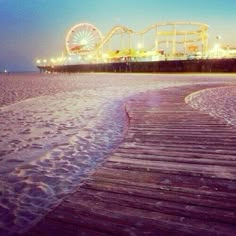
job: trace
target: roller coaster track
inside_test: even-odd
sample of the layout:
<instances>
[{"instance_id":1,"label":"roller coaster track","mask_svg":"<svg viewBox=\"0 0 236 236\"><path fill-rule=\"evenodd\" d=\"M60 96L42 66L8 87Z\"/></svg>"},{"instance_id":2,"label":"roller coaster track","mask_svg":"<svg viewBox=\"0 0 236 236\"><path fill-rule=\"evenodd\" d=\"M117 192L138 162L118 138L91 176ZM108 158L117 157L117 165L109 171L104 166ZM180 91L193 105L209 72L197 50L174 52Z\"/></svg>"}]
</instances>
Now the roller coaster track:
<instances>
[{"instance_id":1,"label":"roller coaster track","mask_svg":"<svg viewBox=\"0 0 236 236\"><path fill-rule=\"evenodd\" d=\"M101 42L94 51L94 55L98 55L98 54L103 47L113 36L113 35L120 34L126 34L124 33L130 34L143 35L151 30L156 30L157 37L158 36L170 36L177 35L175 36L184 35L198 35L200 36L193 39L187 39L184 41L180 41L176 40L175 44L197 42L202 40L206 40L208 37L207 31L208 31L209 26L206 24L198 22L184 21L176 21L178 22L173 22L159 23L153 24L141 31L135 31L124 26L120 25L114 26L107 34L103 39ZM194 26L198 27L194 30L187 29L185 30L179 30L178 31L177 26ZM169 26L173 26L173 30L167 30L169 31L161 30L159 31L160 28L168 27ZM163 43L167 41L165 40L160 40L159 43Z\"/></svg>"},{"instance_id":2,"label":"roller coaster track","mask_svg":"<svg viewBox=\"0 0 236 236\"><path fill-rule=\"evenodd\" d=\"M134 31L126 27L121 25L116 25L118 26L114 26L107 34L103 39L102 41L95 50L95 55L98 54L100 49L102 49L103 46L111 39L113 35L118 34L122 34L127 33L132 34L130 33L135 33Z\"/></svg>"},{"instance_id":3,"label":"roller coaster track","mask_svg":"<svg viewBox=\"0 0 236 236\"><path fill-rule=\"evenodd\" d=\"M188 25L199 26L199 29L194 31L190 31L186 30L187 31L182 31L182 33L190 32L195 33L198 31L200 32L208 29L209 26L208 25L203 23L197 22L179 21L181 22L172 22L158 23L151 25L142 31L136 33L140 34L144 34L151 30L156 28L156 29L160 27L173 26L173 27L179 25L186 25L186 26Z\"/></svg>"}]
</instances>

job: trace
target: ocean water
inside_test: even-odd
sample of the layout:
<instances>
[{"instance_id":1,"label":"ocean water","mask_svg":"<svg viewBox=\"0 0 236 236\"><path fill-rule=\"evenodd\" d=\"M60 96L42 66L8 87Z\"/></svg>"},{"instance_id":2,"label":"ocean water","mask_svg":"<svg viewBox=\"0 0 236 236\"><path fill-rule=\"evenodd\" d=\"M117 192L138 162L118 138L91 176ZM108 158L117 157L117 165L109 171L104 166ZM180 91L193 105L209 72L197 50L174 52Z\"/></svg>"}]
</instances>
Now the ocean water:
<instances>
[{"instance_id":1,"label":"ocean water","mask_svg":"<svg viewBox=\"0 0 236 236\"><path fill-rule=\"evenodd\" d=\"M231 85L235 83L235 75L198 75L194 74L184 75L110 74L67 74L49 75L33 73L31 74L24 74L0 75L0 193L0 235L9 235L26 230L36 222L51 209L60 203L67 194L74 191L95 169L105 161L106 157L115 150L124 137L128 127L128 120L125 108L126 101L132 97L151 90L162 89L173 86L180 86L190 84L217 83L227 83Z\"/></svg>"}]
</instances>

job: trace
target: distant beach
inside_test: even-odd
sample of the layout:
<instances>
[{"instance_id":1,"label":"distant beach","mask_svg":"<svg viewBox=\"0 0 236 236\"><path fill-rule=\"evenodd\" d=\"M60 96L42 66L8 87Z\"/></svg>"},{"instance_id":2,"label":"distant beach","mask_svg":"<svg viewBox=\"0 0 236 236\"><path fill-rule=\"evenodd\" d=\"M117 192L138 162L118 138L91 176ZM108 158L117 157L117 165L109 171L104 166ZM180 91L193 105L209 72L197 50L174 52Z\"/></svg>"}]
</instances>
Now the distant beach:
<instances>
[{"instance_id":1,"label":"distant beach","mask_svg":"<svg viewBox=\"0 0 236 236\"><path fill-rule=\"evenodd\" d=\"M169 87L182 86L192 84L212 84L212 88L196 92L186 97L186 103L197 109L219 118L232 125L236 125L236 74L117 74L55 74L20 73L16 74L0 74L0 182L1 186L0 205L0 235L9 235L26 229L55 206L59 204L67 194L73 192L74 188L82 183L85 178L92 173L119 144L122 140L126 133L128 122L125 106L126 102L134 96L153 90L163 89Z\"/></svg>"}]
</instances>

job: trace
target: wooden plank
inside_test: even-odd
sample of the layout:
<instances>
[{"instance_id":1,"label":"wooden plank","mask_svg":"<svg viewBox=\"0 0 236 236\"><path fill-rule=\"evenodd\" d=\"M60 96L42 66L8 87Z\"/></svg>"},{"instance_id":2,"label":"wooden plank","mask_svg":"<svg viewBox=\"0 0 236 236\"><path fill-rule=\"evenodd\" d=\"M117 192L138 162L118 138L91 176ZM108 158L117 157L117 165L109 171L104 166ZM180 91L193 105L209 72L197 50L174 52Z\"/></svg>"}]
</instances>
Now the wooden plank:
<instances>
[{"instance_id":1,"label":"wooden plank","mask_svg":"<svg viewBox=\"0 0 236 236\"><path fill-rule=\"evenodd\" d=\"M116 204L118 206L126 206L132 208L141 209L149 211L158 212L178 216L190 217L194 219L198 219L202 220L206 219L223 223L232 224L236 223L236 217L235 213L233 209L219 209L212 205L205 207L194 204L183 202L179 202L160 199L159 200L150 198L132 196L125 194L95 190L93 189L89 189L81 188L80 191L73 195L70 199L70 203L76 202L76 199L81 198L87 199L90 198L94 200L99 202Z\"/></svg>"},{"instance_id":2,"label":"wooden plank","mask_svg":"<svg viewBox=\"0 0 236 236\"><path fill-rule=\"evenodd\" d=\"M169 164L174 163L176 167L176 165L180 164L184 166L186 164L192 165L193 164L197 166L195 167L202 166L208 166L212 169L213 166L219 166L223 167L224 165L227 169L227 165L229 168L229 170L236 166L236 161L224 161L215 159L213 160L205 158L203 159L199 159L188 157L183 158L180 156L174 155L176 156L172 157L160 155L146 154L148 153L142 154L143 153L136 154L125 152L120 153L118 152L115 154L110 158L107 159L110 161L114 161L119 162L120 159L122 163L124 160L128 160L128 162L136 163L136 160L145 162L145 165L149 163L150 164L155 164L160 165L164 163Z\"/></svg>"},{"instance_id":3,"label":"wooden plank","mask_svg":"<svg viewBox=\"0 0 236 236\"><path fill-rule=\"evenodd\" d=\"M133 192L131 193L141 194L145 193L146 194L150 193L149 198L153 198L154 194L158 192L156 196L158 197L160 196L159 192L162 194L166 193L167 195L174 194L176 199L178 199L177 195L179 194L181 197L192 198L196 197L201 200L204 198L214 201L223 201L226 197L229 202L231 206L235 206L235 193L230 192L213 190L207 186L203 186L202 188L197 189L185 188L181 186L175 186L171 185L167 186L163 184L161 185L150 183L128 182L124 180L120 180L118 181L114 180L110 181L107 179L101 177L97 177L91 180L95 182L88 181L84 186L87 188L94 188L98 190L100 189L109 188L113 189L112 191L117 188L124 193L128 193Z\"/></svg>"},{"instance_id":4,"label":"wooden plank","mask_svg":"<svg viewBox=\"0 0 236 236\"><path fill-rule=\"evenodd\" d=\"M140 147L147 147L147 149L159 148L163 148L167 150L185 150L189 152L190 151L194 153L194 151L196 156L198 153L219 153L227 155L236 155L236 151L234 147L235 146L227 146L225 149L224 146L218 147L213 146L215 145L207 145L200 143L196 143L190 146L185 144L186 143L178 143L164 140L156 143L154 142L140 142L128 140L125 140L125 143L122 144L122 147L133 147L131 148Z\"/></svg>"},{"instance_id":5,"label":"wooden plank","mask_svg":"<svg viewBox=\"0 0 236 236\"><path fill-rule=\"evenodd\" d=\"M166 156L158 154L140 153L131 153L127 152L116 152L113 157L122 158L122 159L126 158L131 159L135 159L147 161L160 162L167 162L192 164L201 165L210 165L210 167L214 166L223 166L236 167L236 161L231 161L233 160L228 161L222 160L213 159L201 158L192 158L188 156L186 156L183 158L181 154L179 154L172 156Z\"/></svg>"},{"instance_id":6,"label":"wooden plank","mask_svg":"<svg viewBox=\"0 0 236 236\"><path fill-rule=\"evenodd\" d=\"M126 206L120 205L116 203L110 202L103 202L94 198L95 197L84 196L81 194L79 203L75 203L75 201L66 201L62 203L62 208L66 207L70 207L71 210L76 209L77 215L81 215L81 209L85 207L88 214L94 215L96 220L102 217L109 217L111 223L113 221L118 222L124 226L119 230L122 230L128 226L128 229L132 227L139 228L141 224L141 229L145 229L151 227L151 231L157 233L161 228L165 229L168 228L176 230L176 232L183 231L181 232L185 233L189 232L193 234L204 232L205 233L216 233L216 229L223 234L233 235L232 233L236 228L235 226L228 224L217 222L217 225L206 217L202 220L192 218L188 218L184 216L178 216L170 214L165 214L160 212L156 212L152 210L147 210L135 208L130 206ZM109 226L107 221L106 228L107 226L109 229L113 228ZM208 221L206 225L205 223L206 219ZM137 230L135 235L138 235ZM78 205L75 209L74 207L78 204ZM120 229L116 229L116 233L117 231ZM158 221L158 224L155 223Z\"/></svg>"},{"instance_id":7,"label":"wooden plank","mask_svg":"<svg viewBox=\"0 0 236 236\"><path fill-rule=\"evenodd\" d=\"M118 205L110 202L106 203L87 196L81 196L79 202L72 201L64 201L59 208L56 208L53 215L50 214L46 217L56 219L63 224L81 224L90 227L90 229L108 233L112 235L154 235L158 234L165 235L169 235L174 232L178 235L180 232L184 235L208 235L213 235L217 232L223 235L232 235L236 227L218 222L216 226L214 222L208 221L207 226L205 223L206 219L203 221L182 216L167 215L167 214L124 206Z\"/></svg>"},{"instance_id":8,"label":"wooden plank","mask_svg":"<svg viewBox=\"0 0 236 236\"><path fill-rule=\"evenodd\" d=\"M184 236L209 235L231 236L236 235L236 144L236 128L229 125L222 121L193 109L184 102L185 96L194 91L209 87L205 85L193 85L173 88L150 92L132 98L125 104L129 119L129 129L122 143L90 177L73 193L26 234L32 236L39 235L43 236L56 235L152 235L169 236L180 235Z\"/></svg>"},{"instance_id":9,"label":"wooden plank","mask_svg":"<svg viewBox=\"0 0 236 236\"><path fill-rule=\"evenodd\" d=\"M219 130L218 128L217 130L213 129L208 129L200 130L199 128L195 129L192 128L192 129L189 128L187 129L183 127L179 128L163 128L163 125L162 127L158 127L136 128L137 127L128 130L130 131L127 133L135 133L140 134L145 132L146 134L155 135L158 133L165 134L169 134L173 135L182 134L186 136L195 136L207 137L211 138L213 134L214 135L223 135L228 137L229 138L236 138L235 132L231 129L230 128L227 132L225 129Z\"/></svg>"},{"instance_id":10,"label":"wooden plank","mask_svg":"<svg viewBox=\"0 0 236 236\"><path fill-rule=\"evenodd\" d=\"M129 134L128 134L126 138L125 137L125 141L140 142L140 143L144 142L157 143L172 143L186 145L197 145L201 144L202 146L213 145L217 148L229 148L234 149L234 148L236 141L235 142L233 138L232 140L231 138L230 143L228 138L225 139L221 138L217 138L213 137L209 139L210 138L206 138L198 136L194 137L195 136L184 136L179 134L175 136L162 134L150 135Z\"/></svg>"},{"instance_id":11,"label":"wooden plank","mask_svg":"<svg viewBox=\"0 0 236 236\"><path fill-rule=\"evenodd\" d=\"M181 175L184 179L186 175L187 176L206 177L215 179L236 180L235 168L231 168L229 172L224 172L221 167L211 168L204 168L203 166L198 168L193 165L192 165L190 171L186 165L184 169L182 169L180 164L179 168L178 168L173 165L164 164L162 165L153 165L149 163L149 164L144 165L145 160L144 162L137 160L136 159L136 163L128 163L127 165L126 161L120 162L116 162L108 161L103 165L106 167L117 169L134 170L144 172L153 172L166 173L166 174L170 173L178 175Z\"/></svg>"},{"instance_id":12,"label":"wooden plank","mask_svg":"<svg viewBox=\"0 0 236 236\"><path fill-rule=\"evenodd\" d=\"M123 169L116 171L113 169L103 167L98 169L92 179L95 181L105 181L105 182L118 184L118 183L135 186L135 185L143 187L147 186L153 189L170 191L169 187L173 186L171 190L178 192L180 188L184 193L184 189L194 190L191 192L195 196L203 195L204 197L208 196L210 192L215 195L220 197L224 197L227 193L231 193L234 195L227 195L228 199L235 199L236 187L236 182L232 180L226 180L218 179L216 182L215 179L209 178L201 178L190 176L186 176L183 179L182 176L169 173L167 174L147 172L142 172L125 170ZM217 193L221 193L220 195Z\"/></svg>"},{"instance_id":13,"label":"wooden plank","mask_svg":"<svg viewBox=\"0 0 236 236\"><path fill-rule=\"evenodd\" d=\"M215 164L218 161L223 163L223 161L225 161L233 164L236 160L236 156L222 153L210 152L210 150L206 152L200 152L196 153L198 149L192 149L192 153L190 150L183 149L179 149L177 150L174 148L170 149L170 147L166 148L156 147L140 146L142 145L135 147L124 147L120 146L116 151L115 155L120 156L126 155L128 152L131 159L134 156L138 157L137 158L141 155L145 155L145 158L152 158L149 156L153 156L157 158L161 157L166 158L168 162L168 158L174 158L178 159L176 161L180 158L187 161L189 158L190 162L192 160L203 161L212 161L210 160L216 161Z\"/></svg>"}]
</instances>

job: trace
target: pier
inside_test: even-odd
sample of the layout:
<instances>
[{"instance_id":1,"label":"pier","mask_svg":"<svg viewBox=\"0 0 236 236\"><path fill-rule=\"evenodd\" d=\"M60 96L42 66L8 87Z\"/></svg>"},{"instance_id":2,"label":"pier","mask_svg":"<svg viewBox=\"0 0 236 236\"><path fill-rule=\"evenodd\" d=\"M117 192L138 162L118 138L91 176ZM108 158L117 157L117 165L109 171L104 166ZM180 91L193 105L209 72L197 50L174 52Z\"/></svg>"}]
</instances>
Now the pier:
<instances>
[{"instance_id":1,"label":"pier","mask_svg":"<svg viewBox=\"0 0 236 236\"><path fill-rule=\"evenodd\" d=\"M124 62L102 63L76 64L66 65L50 65L38 66L39 72L59 72L66 73L79 72L83 73L94 72L98 72L135 73L194 73L192 72L201 73L236 73L236 58L226 58L224 59L209 59L187 60L153 61L140 62L128 61Z\"/></svg>"}]
</instances>

